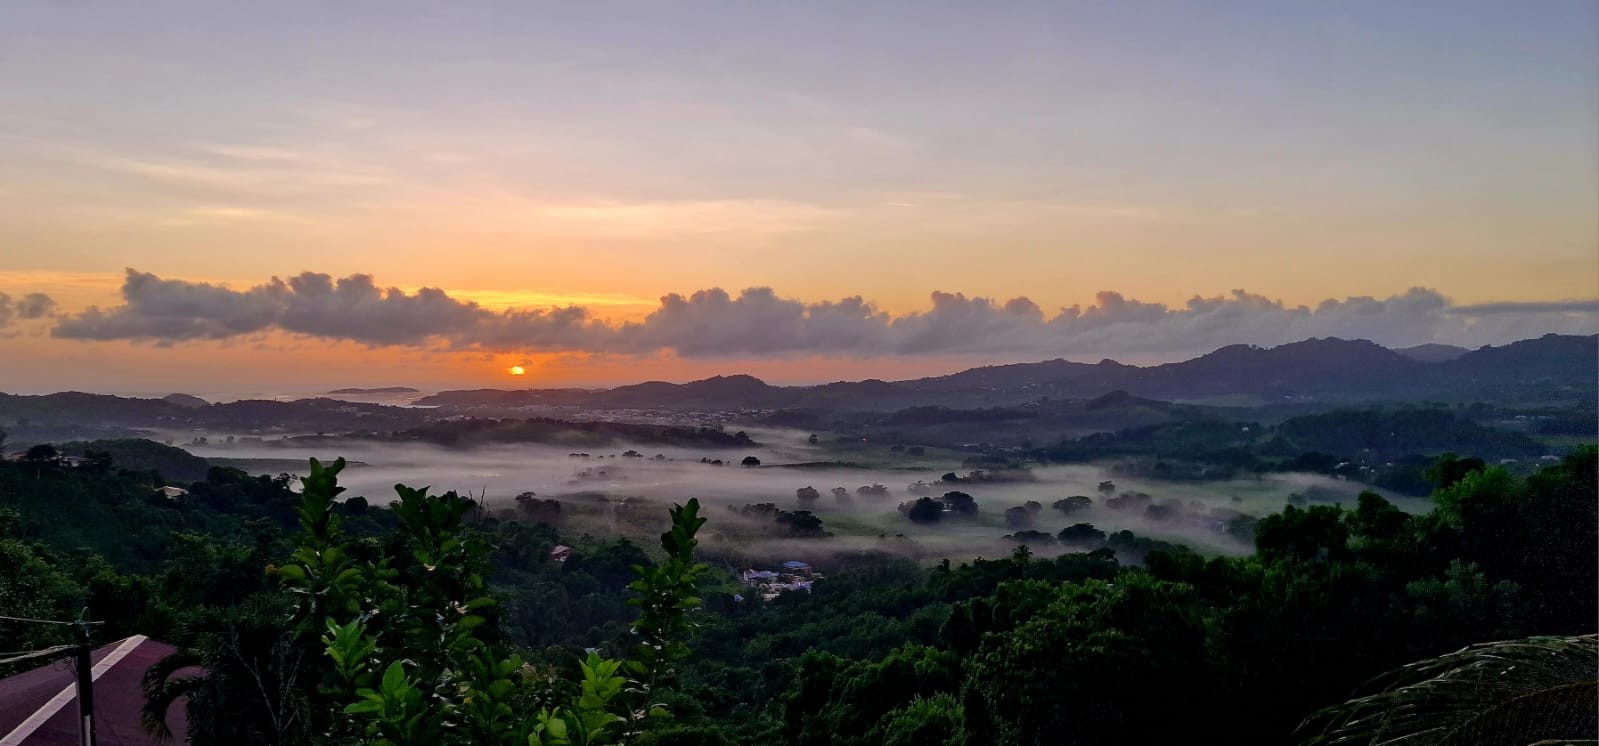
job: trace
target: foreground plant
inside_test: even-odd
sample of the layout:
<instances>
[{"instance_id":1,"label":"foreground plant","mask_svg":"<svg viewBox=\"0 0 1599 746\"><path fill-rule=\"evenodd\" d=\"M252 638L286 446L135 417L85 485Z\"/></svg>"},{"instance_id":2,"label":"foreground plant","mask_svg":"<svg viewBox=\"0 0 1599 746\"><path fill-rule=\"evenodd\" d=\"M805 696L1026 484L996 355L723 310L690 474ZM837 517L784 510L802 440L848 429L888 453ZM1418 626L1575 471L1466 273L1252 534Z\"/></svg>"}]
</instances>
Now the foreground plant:
<instances>
[{"instance_id":1,"label":"foreground plant","mask_svg":"<svg viewBox=\"0 0 1599 746\"><path fill-rule=\"evenodd\" d=\"M636 721L665 712L650 700L652 691L670 676L670 664L689 654L683 639L693 624L686 614L699 605L698 578L706 566L693 561L694 535L703 523L696 500L672 510L672 527L661 538L668 557L658 568L634 567L640 578L631 585L641 614L633 629L641 638L635 661L610 660L592 652L579 665L581 677L576 694L537 680L519 656L505 654L491 643L495 602L486 592L488 547L464 528L462 519L473 504L452 492L437 496L398 484L392 509L400 523L398 546L371 560L357 560L355 548L339 532L335 507L342 459L325 466L313 459L299 516L304 538L289 564L273 570L299 597L295 621L300 635L313 635L328 659L317 691L337 708L318 723L329 741L383 744L515 744L519 746L584 746L619 742L637 730Z\"/></svg>"},{"instance_id":2,"label":"foreground plant","mask_svg":"<svg viewBox=\"0 0 1599 746\"><path fill-rule=\"evenodd\" d=\"M1379 677L1368 686L1375 692L1317 713L1299 729L1312 746L1468 746L1488 746L1587 741L1599 733L1599 716L1594 704L1599 692L1599 635L1570 637L1537 637L1473 645L1454 653L1413 663Z\"/></svg>"}]
</instances>

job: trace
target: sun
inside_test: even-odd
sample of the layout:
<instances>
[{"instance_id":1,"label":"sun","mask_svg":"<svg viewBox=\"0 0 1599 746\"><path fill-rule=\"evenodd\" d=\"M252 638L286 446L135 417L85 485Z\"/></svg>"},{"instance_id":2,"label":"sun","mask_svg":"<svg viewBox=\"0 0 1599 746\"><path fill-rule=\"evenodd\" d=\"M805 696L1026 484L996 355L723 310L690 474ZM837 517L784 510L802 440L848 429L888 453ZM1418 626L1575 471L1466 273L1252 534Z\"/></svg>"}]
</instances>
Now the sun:
<instances>
[{"instance_id":1,"label":"sun","mask_svg":"<svg viewBox=\"0 0 1599 746\"><path fill-rule=\"evenodd\" d=\"M519 365L515 365L508 368L508 373L513 376L522 376L526 374L526 370L524 366Z\"/></svg>"}]
</instances>

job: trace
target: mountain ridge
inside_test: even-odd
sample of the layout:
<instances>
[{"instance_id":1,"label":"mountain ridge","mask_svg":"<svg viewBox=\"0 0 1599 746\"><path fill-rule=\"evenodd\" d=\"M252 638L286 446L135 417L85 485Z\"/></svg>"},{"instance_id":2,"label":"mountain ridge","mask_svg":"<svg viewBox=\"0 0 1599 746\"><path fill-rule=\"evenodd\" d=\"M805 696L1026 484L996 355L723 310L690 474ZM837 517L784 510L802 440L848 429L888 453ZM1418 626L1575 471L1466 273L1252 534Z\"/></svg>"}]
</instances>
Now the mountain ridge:
<instances>
[{"instance_id":1,"label":"mountain ridge","mask_svg":"<svg viewBox=\"0 0 1599 746\"><path fill-rule=\"evenodd\" d=\"M1130 365L1107 359L1095 364L1059 359L975 367L947 375L895 381L872 379L800 386L775 386L747 374L722 375L681 383L654 381L580 393L570 389L443 391L417 401L423 405L459 407L558 405L619 409L743 409L826 408L887 410L932 404L960 408L1010 405L1059 398L1087 399L1118 391L1145 398L1191 400L1231 396L1253 396L1263 404L1275 401L1361 401L1426 396L1456 399L1490 395L1581 395L1579 388L1599 376L1599 336L1548 335L1501 346L1480 348L1432 362L1365 340L1313 338L1271 347L1232 344L1188 360L1149 366Z\"/></svg>"},{"instance_id":2,"label":"mountain ridge","mask_svg":"<svg viewBox=\"0 0 1599 746\"><path fill-rule=\"evenodd\" d=\"M803 386L775 386L745 374L722 375L683 383L651 381L608 389L481 389L444 392L418 400L424 407L406 408L317 397L290 402L255 400L212 403L180 397L145 399L76 392L29 396L0 393L0 425L19 440L79 440L133 436L139 430L203 432L202 427L242 433L404 430L439 418L558 416L577 410L715 413L722 421L752 412L788 412L773 422L822 420L821 413L890 413L919 407L945 410L1050 409L1064 402L1094 402L1100 408L1121 404L1152 411L1158 402L1234 409L1269 406L1312 407L1410 402L1479 403L1585 412L1595 405L1595 381L1599 379L1599 336L1547 335L1502 346L1478 348L1441 362L1424 362L1364 340L1314 339L1268 348L1240 345L1225 347L1189 360L1144 367L1109 361L1078 363L1059 359L974 368L944 376L898 381L872 379Z\"/></svg>"}]
</instances>

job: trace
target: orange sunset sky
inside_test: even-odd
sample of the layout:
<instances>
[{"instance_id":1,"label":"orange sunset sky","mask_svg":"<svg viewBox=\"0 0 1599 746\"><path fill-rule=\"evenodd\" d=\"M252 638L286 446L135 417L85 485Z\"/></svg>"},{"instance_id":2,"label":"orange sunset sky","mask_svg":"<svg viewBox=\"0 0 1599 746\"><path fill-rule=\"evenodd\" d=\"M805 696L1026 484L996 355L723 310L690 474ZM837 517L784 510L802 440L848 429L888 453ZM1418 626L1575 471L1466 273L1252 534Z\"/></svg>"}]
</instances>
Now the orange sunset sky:
<instances>
[{"instance_id":1,"label":"orange sunset sky","mask_svg":"<svg viewBox=\"0 0 1599 746\"><path fill-rule=\"evenodd\" d=\"M380 24L364 4L261 5L20 3L0 10L0 391L309 391L335 385L493 386L591 385L748 372L779 383L939 374L975 364L1055 358L1166 361L1232 343L1276 344L1313 335L1364 336L1386 344L1491 344L1549 332L1599 332L1599 11L1593 3L1326 3L1111 4L639 4L622 11L580 4L386 4ZM375 291L318 291L288 282L302 273L373 276ZM581 308L582 319L542 315L549 308ZM694 292L725 288L729 302Z\"/></svg>"}]
</instances>

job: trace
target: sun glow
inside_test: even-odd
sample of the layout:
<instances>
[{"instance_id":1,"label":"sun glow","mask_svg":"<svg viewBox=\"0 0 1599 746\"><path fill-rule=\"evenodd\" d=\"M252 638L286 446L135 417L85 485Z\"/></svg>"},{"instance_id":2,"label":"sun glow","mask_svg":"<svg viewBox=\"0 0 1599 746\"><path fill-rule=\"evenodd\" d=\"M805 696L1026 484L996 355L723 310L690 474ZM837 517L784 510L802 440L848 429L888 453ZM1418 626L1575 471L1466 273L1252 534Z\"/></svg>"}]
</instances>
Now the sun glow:
<instances>
[{"instance_id":1,"label":"sun glow","mask_svg":"<svg viewBox=\"0 0 1599 746\"><path fill-rule=\"evenodd\" d=\"M508 368L508 373L513 376L522 376L526 374L526 370L524 366L519 365L515 365Z\"/></svg>"}]
</instances>

